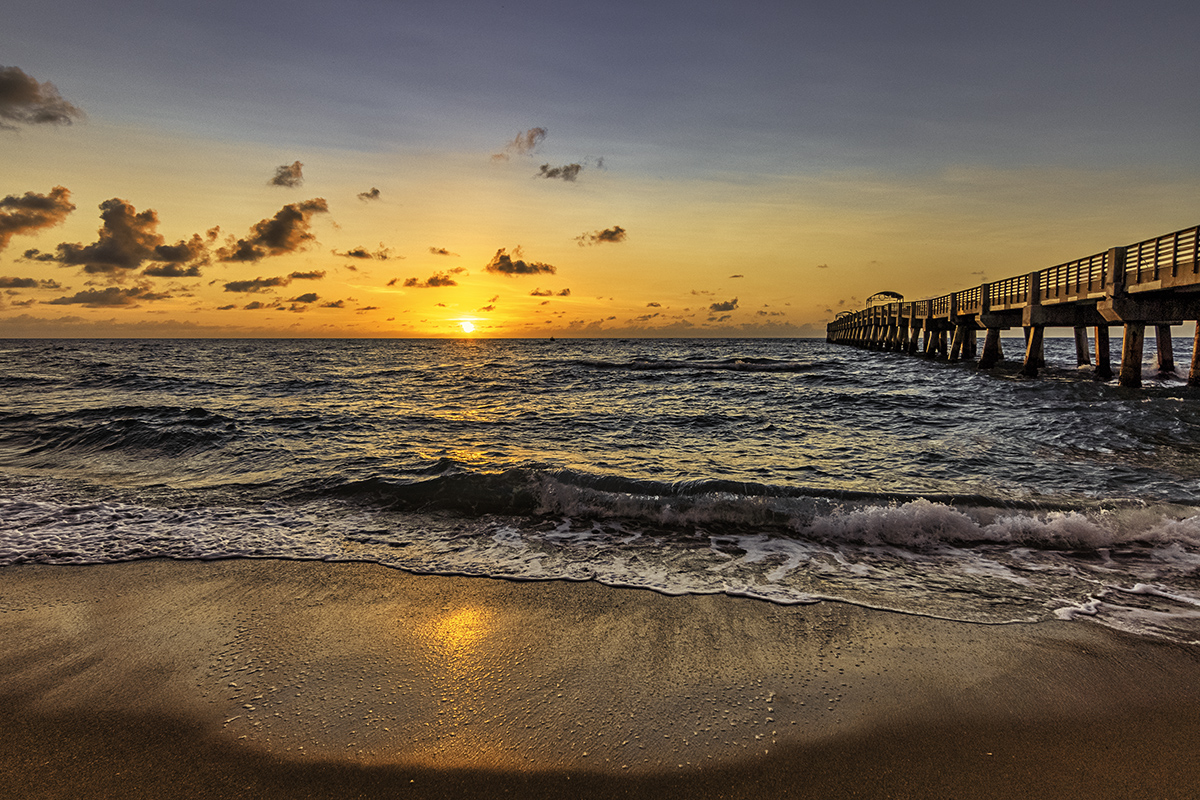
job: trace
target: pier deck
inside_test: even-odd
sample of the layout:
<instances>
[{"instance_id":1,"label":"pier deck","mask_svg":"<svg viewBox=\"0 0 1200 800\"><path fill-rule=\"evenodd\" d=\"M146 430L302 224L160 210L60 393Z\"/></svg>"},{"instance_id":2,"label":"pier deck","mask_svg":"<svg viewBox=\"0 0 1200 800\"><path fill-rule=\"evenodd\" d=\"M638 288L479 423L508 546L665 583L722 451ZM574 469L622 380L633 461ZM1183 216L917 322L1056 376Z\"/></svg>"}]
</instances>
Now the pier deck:
<instances>
[{"instance_id":1,"label":"pier deck","mask_svg":"<svg viewBox=\"0 0 1200 800\"><path fill-rule=\"evenodd\" d=\"M986 331L982 353L978 353L978 368L990 369L1002 358L1000 331L1018 327L1025 329L1024 375L1035 376L1043 364L1042 345L1045 327L1068 327L1074 329L1079 366L1091 364L1087 328L1094 328L1096 379L1107 380L1113 376L1109 351L1109 328L1123 325L1123 342L1118 379L1121 386L1140 387L1146 325L1155 328L1159 370L1174 371L1170 326L1200 319L1200 225L1021 275L983 284L932 299L884 303L855 312L844 312L827 325L827 341L956 361L977 358L977 332ZM1198 325L1188 383L1200 386L1200 329Z\"/></svg>"}]
</instances>

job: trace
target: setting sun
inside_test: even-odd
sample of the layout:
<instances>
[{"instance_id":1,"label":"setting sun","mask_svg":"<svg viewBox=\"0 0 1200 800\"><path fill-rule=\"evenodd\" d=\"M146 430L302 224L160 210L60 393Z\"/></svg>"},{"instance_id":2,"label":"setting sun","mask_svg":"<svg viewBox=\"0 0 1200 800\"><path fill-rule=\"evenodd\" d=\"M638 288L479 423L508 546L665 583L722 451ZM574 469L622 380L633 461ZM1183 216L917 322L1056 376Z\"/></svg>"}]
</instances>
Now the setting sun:
<instances>
[{"instance_id":1,"label":"setting sun","mask_svg":"<svg viewBox=\"0 0 1200 800\"><path fill-rule=\"evenodd\" d=\"M471 333L475 330L475 326L471 322L467 321L460 322L462 329L464 333Z\"/></svg>"}]
</instances>

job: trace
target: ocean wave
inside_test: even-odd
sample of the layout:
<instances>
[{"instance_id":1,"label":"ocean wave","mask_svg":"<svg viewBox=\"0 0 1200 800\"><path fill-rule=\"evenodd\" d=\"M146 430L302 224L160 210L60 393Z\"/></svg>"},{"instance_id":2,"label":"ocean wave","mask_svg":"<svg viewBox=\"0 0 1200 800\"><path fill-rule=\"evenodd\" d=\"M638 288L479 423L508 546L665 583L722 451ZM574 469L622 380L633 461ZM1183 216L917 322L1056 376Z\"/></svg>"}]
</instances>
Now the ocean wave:
<instances>
[{"instance_id":1,"label":"ocean wave","mask_svg":"<svg viewBox=\"0 0 1200 800\"><path fill-rule=\"evenodd\" d=\"M828 365L824 362L813 362L744 357L712 360L635 359L621 361L598 359L578 359L568 362L568 366L573 366L604 370L637 371L651 372L682 371L704 372L708 371L759 372L800 373L819 370Z\"/></svg>"},{"instance_id":2,"label":"ocean wave","mask_svg":"<svg viewBox=\"0 0 1200 800\"><path fill-rule=\"evenodd\" d=\"M17 458L72 453L79 454L120 451L154 451L162 455L177 456L221 445L237 433L237 423L230 418L204 409L163 406L120 406L87 409L51 414L20 413L0 415L0 439Z\"/></svg>"}]
</instances>

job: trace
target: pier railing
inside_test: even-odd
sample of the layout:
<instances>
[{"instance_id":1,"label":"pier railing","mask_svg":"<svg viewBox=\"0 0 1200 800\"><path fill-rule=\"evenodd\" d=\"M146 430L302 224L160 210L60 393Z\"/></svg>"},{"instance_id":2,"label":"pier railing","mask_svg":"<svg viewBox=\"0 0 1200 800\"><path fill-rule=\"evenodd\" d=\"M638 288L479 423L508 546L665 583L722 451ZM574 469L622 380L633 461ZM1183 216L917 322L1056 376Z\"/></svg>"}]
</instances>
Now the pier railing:
<instances>
[{"instance_id":1,"label":"pier railing","mask_svg":"<svg viewBox=\"0 0 1200 800\"><path fill-rule=\"evenodd\" d=\"M1033 272L983 284L943 296L915 301L889 303L860 311L841 314L827 326L831 338L869 327L882 319L943 320L948 323L960 316L1021 309L1030 305L1049 305L1100 299L1120 292L1135 293L1165 290L1200 290L1200 225L1095 254Z\"/></svg>"}]
</instances>

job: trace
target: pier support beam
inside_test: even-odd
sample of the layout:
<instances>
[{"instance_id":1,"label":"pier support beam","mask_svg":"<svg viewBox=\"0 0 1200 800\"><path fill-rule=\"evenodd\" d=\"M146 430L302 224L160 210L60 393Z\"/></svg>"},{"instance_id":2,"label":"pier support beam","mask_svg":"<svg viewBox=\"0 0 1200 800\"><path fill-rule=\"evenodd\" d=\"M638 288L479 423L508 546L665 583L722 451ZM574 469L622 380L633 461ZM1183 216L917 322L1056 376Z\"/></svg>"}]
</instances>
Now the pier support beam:
<instances>
[{"instance_id":1,"label":"pier support beam","mask_svg":"<svg viewBox=\"0 0 1200 800\"><path fill-rule=\"evenodd\" d=\"M1077 360L1077 366L1081 367L1091 365L1090 361L1086 327L1080 326L1076 326L1074 330Z\"/></svg>"},{"instance_id":2,"label":"pier support beam","mask_svg":"<svg viewBox=\"0 0 1200 800\"><path fill-rule=\"evenodd\" d=\"M1156 330L1156 345L1159 372L1169 373L1174 372L1175 368L1171 335L1171 325L1160 324L1155 326Z\"/></svg>"},{"instance_id":3,"label":"pier support beam","mask_svg":"<svg viewBox=\"0 0 1200 800\"><path fill-rule=\"evenodd\" d=\"M982 354L978 363L978 368L982 370L990 369L996 365L1003 357L1000 338L1001 329L997 328L987 328Z\"/></svg>"},{"instance_id":4,"label":"pier support beam","mask_svg":"<svg viewBox=\"0 0 1200 800\"><path fill-rule=\"evenodd\" d=\"M965 343L966 331L967 326L963 323L959 323L955 326L951 349L947 360L953 362L957 362L962 355Z\"/></svg>"},{"instance_id":5,"label":"pier support beam","mask_svg":"<svg viewBox=\"0 0 1200 800\"><path fill-rule=\"evenodd\" d=\"M1038 325L1025 327L1026 340L1027 341L1025 359L1021 374L1030 377L1036 377L1040 366L1044 366L1043 351L1043 344L1044 326Z\"/></svg>"},{"instance_id":6,"label":"pier support beam","mask_svg":"<svg viewBox=\"0 0 1200 800\"><path fill-rule=\"evenodd\" d=\"M963 357L966 359L974 359L978 356L977 347L977 328L973 325L968 325L964 341Z\"/></svg>"},{"instance_id":7,"label":"pier support beam","mask_svg":"<svg viewBox=\"0 0 1200 800\"><path fill-rule=\"evenodd\" d=\"M1131 388L1139 388L1141 384L1142 363L1145 326L1144 322L1126 322L1124 326L1124 332L1120 370L1118 380L1119 386Z\"/></svg>"},{"instance_id":8,"label":"pier support beam","mask_svg":"<svg viewBox=\"0 0 1200 800\"><path fill-rule=\"evenodd\" d=\"M1108 381L1114 376L1111 368L1109 334L1109 326L1096 326L1095 331L1095 344L1096 364L1094 374L1095 380Z\"/></svg>"}]
</instances>

